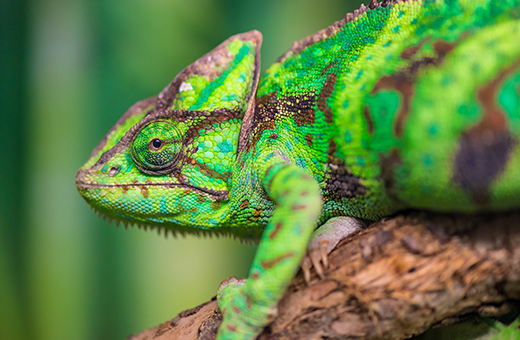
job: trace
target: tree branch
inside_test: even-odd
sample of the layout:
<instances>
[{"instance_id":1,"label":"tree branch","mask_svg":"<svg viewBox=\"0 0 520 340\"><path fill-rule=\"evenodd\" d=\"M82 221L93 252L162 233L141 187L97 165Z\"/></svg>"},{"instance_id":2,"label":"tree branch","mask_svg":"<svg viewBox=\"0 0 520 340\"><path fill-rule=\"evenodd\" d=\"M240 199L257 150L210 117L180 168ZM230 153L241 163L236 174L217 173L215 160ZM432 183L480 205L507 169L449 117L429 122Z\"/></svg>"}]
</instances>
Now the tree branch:
<instances>
[{"instance_id":1,"label":"tree branch","mask_svg":"<svg viewBox=\"0 0 520 340\"><path fill-rule=\"evenodd\" d=\"M342 241L329 257L330 264L323 281L314 276L310 286L306 285L300 272L295 278L279 304L277 317L258 339L401 339L421 333L435 326L446 325L470 316L499 316L509 311L513 303L520 297L520 213L511 213L499 215L453 216L411 212L372 225L365 230ZM195 308L181 313L172 320L129 338L133 340L214 339L221 317L216 302L213 300Z\"/></svg>"}]
</instances>

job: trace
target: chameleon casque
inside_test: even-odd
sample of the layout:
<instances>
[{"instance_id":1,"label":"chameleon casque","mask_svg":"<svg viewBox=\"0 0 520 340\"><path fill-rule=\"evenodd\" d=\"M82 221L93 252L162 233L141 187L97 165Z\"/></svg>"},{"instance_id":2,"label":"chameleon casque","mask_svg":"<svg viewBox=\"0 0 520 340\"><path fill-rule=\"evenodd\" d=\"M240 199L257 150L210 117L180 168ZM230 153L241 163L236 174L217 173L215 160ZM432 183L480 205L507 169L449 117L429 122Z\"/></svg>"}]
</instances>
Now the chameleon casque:
<instances>
[{"instance_id":1,"label":"chameleon casque","mask_svg":"<svg viewBox=\"0 0 520 340\"><path fill-rule=\"evenodd\" d=\"M328 254L340 239L363 227L366 223L408 208L464 213L511 210L520 206L520 0L396 0L372 1L329 27L297 43L259 77L261 33L254 31L235 35L183 70L157 97L144 100L131 107L101 141L76 176L76 188L96 211L124 222L187 233L219 233L260 242L247 280L228 279L219 289L218 302L224 317L217 339L254 339L276 312L276 305L301 263L308 280L311 263L320 275Z\"/></svg>"}]
</instances>

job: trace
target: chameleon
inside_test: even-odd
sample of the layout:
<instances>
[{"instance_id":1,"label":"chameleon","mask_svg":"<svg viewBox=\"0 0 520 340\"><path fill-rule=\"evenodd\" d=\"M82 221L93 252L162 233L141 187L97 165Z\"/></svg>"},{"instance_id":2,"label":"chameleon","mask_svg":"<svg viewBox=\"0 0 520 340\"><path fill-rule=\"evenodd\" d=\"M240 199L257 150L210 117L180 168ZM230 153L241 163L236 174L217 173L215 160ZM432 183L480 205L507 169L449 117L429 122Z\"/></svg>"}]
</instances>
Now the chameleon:
<instances>
[{"instance_id":1,"label":"chameleon","mask_svg":"<svg viewBox=\"0 0 520 340\"><path fill-rule=\"evenodd\" d=\"M78 192L99 213L123 222L177 233L222 234L259 242L247 279L231 278L220 285L217 298L223 317L217 339L254 339L275 316L277 303L301 265L308 281L312 268L322 277L328 255L340 240L380 219L408 208L459 213L502 212L520 207L520 43L520 0L374 0L326 28L296 43L260 76L261 32L251 31L233 36L180 72L157 96L135 103L113 126L75 175Z\"/></svg>"}]
</instances>

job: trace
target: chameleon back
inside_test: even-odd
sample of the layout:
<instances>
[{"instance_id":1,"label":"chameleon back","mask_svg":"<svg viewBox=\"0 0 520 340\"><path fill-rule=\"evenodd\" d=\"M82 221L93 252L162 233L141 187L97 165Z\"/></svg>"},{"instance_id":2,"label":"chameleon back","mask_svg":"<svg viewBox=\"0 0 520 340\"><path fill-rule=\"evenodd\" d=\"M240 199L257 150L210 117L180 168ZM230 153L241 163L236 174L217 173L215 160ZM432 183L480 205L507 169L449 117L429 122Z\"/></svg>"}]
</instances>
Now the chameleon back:
<instances>
[{"instance_id":1,"label":"chameleon back","mask_svg":"<svg viewBox=\"0 0 520 340\"><path fill-rule=\"evenodd\" d=\"M267 140L272 133L283 135L283 128L295 136L291 143L301 144L293 161L311 169L322 186L325 204L324 217L347 215L375 219L403 208L414 208L462 212L504 210L520 206L520 152L518 142L520 135L520 46L517 41L520 32L519 1L454 1L414 1L373 3L373 8L365 7L325 30L298 43L268 70L259 88L253 138ZM276 127L268 122L274 107L278 107ZM289 107L292 114L284 118L284 107Z\"/></svg>"}]
</instances>

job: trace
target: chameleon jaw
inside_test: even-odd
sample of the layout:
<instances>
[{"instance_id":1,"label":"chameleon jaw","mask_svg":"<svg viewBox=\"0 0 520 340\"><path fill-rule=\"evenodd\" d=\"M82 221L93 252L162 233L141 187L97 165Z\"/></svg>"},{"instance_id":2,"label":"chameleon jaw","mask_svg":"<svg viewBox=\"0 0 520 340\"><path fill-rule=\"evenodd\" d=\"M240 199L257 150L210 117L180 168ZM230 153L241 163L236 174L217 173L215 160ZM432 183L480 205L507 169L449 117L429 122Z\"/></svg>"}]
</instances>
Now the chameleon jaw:
<instances>
[{"instance_id":1,"label":"chameleon jaw","mask_svg":"<svg viewBox=\"0 0 520 340\"><path fill-rule=\"evenodd\" d=\"M97 190L105 188L113 188L116 190L140 189L145 191L149 188L160 187L185 189L207 196L209 200L214 202L217 200L223 201L228 199L229 195L228 191L220 191L202 188L194 187L190 185L175 183L112 184L105 184L89 183L85 181L85 174L88 174L88 170L81 170L77 172L76 181L76 186L78 191L82 197L89 205L98 216L110 222L115 222L118 226L122 223L125 227L134 226L147 230L155 230L160 234L177 236L178 235L184 236L188 234L199 236L228 236L246 243L252 243L256 242L260 239L260 235L252 235L248 230L243 234L227 228L207 228L200 225L193 225L180 222L172 222L175 217L184 214L181 212L171 212L169 221L147 220L121 211L117 212L112 208L108 208L99 202L100 196L96 194Z\"/></svg>"},{"instance_id":2,"label":"chameleon jaw","mask_svg":"<svg viewBox=\"0 0 520 340\"><path fill-rule=\"evenodd\" d=\"M100 183L94 182L89 169L80 169L76 175L76 187L78 192L82 197L97 214L124 224L133 224L144 227L173 230L180 233L198 233L202 231L189 227L189 209L183 210L179 200L188 193L204 197L202 201L211 202L222 201L228 198L228 192L203 189L180 183L135 183L122 184ZM166 204L153 199L158 191L171 192ZM151 211L141 215L138 207L153 207Z\"/></svg>"},{"instance_id":3,"label":"chameleon jaw","mask_svg":"<svg viewBox=\"0 0 520 340\"><path fill-rule=\"evenodd\" d=\"M193 191L199 193L209 196L211 200L223 201L229 199L229 192L220 190L215 190L203 188L200 188L185 184L164 183L144 184L97 184L83 183L76 181L76 186L78 190L100 189L103 188L113 188L117 187L124 188L133 188L137 187L140 188L144 187L148 188L153 187L174 188L175 187Z\"/></svg>"},{"instance_id":4,"label":"chameleon jaw","mask_svg":"<svg viewBox=\"0 0 520 340\"><path fill-rule=\"evenodd\" d=\"M229 197L229 192L222 190L215 190L207 188L196 187L185 183L140 183L118 184L106 184L90 183L84 180L90 171L81 169L77 172L75 184L77 189L83 197L83 192L94 189L109 188L151 188L155 187L170 188L176 188L189 190L204 195L209 196L209 199L217 201L226 201Z\"/></svg>"}]
</instances>

